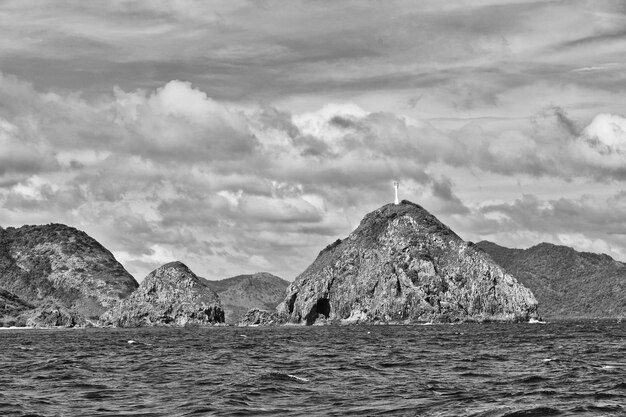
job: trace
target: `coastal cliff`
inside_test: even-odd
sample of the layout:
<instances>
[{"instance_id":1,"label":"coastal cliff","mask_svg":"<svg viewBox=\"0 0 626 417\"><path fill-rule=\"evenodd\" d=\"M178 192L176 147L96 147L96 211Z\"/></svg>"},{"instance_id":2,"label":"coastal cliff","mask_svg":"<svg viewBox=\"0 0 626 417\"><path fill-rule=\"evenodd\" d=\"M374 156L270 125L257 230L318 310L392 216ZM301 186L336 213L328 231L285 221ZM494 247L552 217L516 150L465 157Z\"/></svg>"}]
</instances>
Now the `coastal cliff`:
<instances>
[{"instance_id":1,"label":"coastal cliff","mask_svg":"<svg viewBox=\"0 0 626 417\"><path fill-rule=\"evenodd\" d=\"M485 240L475 245L487 253L500 265L536 294L539 304L539 314L545 319L602 318L620 318L626 316L626 264L615 260L608 255L583 252L579 252L570 247L544 243L539 244L527 249L510 249Z\"/></svg>"},{"instance_id":2,"label":"coastal cliff","mask_svg":"<svg viewBox=\"0 0 626 417\"><path fill-rule=\"evenodd\" d=\"M74 228L59 224L51 224L42 226L25 226L18 228L0 228L0 286L34 307L41 307L45 312L48 307L53 311L67 311L71 319L61 320L65 325L73 323L82 323L86 320L97 320L102 313L122 299L126 298L137 288L138 284L109 251L85 233ZM51 320L42 322L36 321L40 314L36 311L29 324L46 326Z\"/></svg>"},{"instance_id":3,"label":"coastal cliff","mask_svg":"<svg viewBox=\"0 0 626 417\"><path fill-rule=\"evenodd\" d=\"M321 322L374 323L452 322L467 321L527 321L536 314L537 302L531 291L519 283L488 256L463 240L419 205L404 200L399 205L389 204L365 216L356 230L343 240L338 240L323 250L312 264L288 287L285 299L277 308L277 314L268 315L271 320L309 325ZM264 315L251 312L250 317L263 322Z\"/></svg>"},{"instance_id":4,"label":"coastal cliff","mask_svg":"<svg viewBox=\"0 0 626 417\"><path fill-rule=\"evenodd\" d=\"M206 280L198 277L185 265L180 262L171 262L156 269L147 276L132 295L119 303L101 317L100 324L105 326L128 327L205 325L209 325L224 322L224 313L218 295L208 285Z\"/></svg>"}]
</instances>

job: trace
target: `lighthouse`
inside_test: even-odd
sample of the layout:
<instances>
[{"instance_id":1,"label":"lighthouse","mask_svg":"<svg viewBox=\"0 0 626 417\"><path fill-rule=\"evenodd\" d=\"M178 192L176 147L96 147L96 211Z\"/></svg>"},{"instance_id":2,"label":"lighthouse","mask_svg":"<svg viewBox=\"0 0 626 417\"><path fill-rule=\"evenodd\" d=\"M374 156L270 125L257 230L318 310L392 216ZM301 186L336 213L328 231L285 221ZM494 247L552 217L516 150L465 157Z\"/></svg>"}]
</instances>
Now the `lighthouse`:
<instances>
[{"instance_id":1,"label":"lighthouse","mask_svg":"<svg viewBox=\"0 0 626 417\"><path fill-rule=\"evenodd\" d=\"M399 183L398 181L394 181L395 197L394 203L395 205L399 205L400 204L398 191L399 187Z\"/></svg>"}]
</instances>

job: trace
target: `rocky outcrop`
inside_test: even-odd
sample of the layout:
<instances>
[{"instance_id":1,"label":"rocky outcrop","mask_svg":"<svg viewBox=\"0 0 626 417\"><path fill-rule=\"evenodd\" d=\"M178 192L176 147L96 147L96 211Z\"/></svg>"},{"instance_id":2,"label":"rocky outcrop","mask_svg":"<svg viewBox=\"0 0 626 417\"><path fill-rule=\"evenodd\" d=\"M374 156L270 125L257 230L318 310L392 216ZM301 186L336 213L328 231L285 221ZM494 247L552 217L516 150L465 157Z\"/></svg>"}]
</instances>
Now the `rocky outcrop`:
<instances>
[{"instance_id":1,"label":"rocky outcrop","mask_svg":"<svg viewBox=\"0 0 626 417\"><path fill-rule=\"evenodd\" d=\"M510 249L491 242L483 241L475 245L487 253L500 265L536 294L539 304L538 313L545 319L599 318L626 317L626 264L615 260L606 254L597 254L577 251L569 247L542 243L527 249Z\"/></svg>"},{"instance_id":2,"label":"rocky outcrop","mask_svg":"<svg viewBox=\"0 0 626 417\"><path fill-rule=\"evenodd\" d=\"M16 326L21 327L26 326L26 321L21 317L24 312L34 309L33 305L21 299L17 296L1 288L0 289L0 327L7 327Z\"/></svg>"},{"instance_id":3,"label":"rocky outcrop","mask_svg":"<svg viewBox=\"0 0 626 417\"><path fill-rule=\"evenodd\" d=\"M290 282L268 273L257 273L250 275L241 275L217 281L207 281L208 286L218 294L224 310L226 323L231 324L237 323L245 316L247 311L252 309L267 310L275 310L276 306L284 299L285 291Z\"/></svg>"},{"instance_id":4,"label":"rocky outcrop","mask_svg":"<svg viewBox=\"0 0 626 417\"><path fill-rule=\"evenodd\" d=\"M85 233L74 228L59 224L51 224L44 226L25 226L18 228L0 228L0 286L29 303L38 305L47 300L53 300L63 307L88 320L97 320L102 313L122 299L126 298L137 288L138 284L109 251Z\"/></svg>"},{"instance_id":5,"label":"rocky outcrop","mask_svg":"<svg viewBox=\"0 0 626 417\"><path fill-rule=\"evenodd\" d=\"M198 277L185 265L180 262L173 262L164 265L151 272L141 283L135 292L102 316L100 323L106 326L129 327L164 326L208 325L224 322L224 313L218 296L207 284L206 280Z\"/></svg>"},{"instance_id":6,"label":"rocky outcrop","mask_svg":"<svg viewBox=\"0 0 626 417\"><path fill-rule=\"evenodd\" d=\"M83 327L90 324L83 316L67 308L63 305L53 300L48 300L34 309L23 313L20 317L27 327L40 327L44 328L53 327Z\"/></svg>"},{"instance_id":7,"label":"rocky outcrop","mask_svg":"<svg viewBox=\"0 0 626 417\"><path fill-rule=\"evenodd\" d=\"M274 311L270 311L258 309L251 309L245 313L243 317L238 320L237 324L241 326L269 325L277 325L285 323L289 318Z\"/></svg>"},{"instance_id":8,"label":"rocky outcrop","mask_svg":"<svg viewBox=\"0 0 626 417\"><path fill-rule=\"evenodd\" d=\"M294 323L311 324L322 321L351 323L396 322L400 323L478 321L526 321L536 314L537 303L532 293L485 254L463 240L419 205L404 200L400 205L389 204L367 215L356 230L345 239L336 241L321 252L317 258L288 288L286 297L278 308L279 315Z\"/></svg>"}]
</instances>

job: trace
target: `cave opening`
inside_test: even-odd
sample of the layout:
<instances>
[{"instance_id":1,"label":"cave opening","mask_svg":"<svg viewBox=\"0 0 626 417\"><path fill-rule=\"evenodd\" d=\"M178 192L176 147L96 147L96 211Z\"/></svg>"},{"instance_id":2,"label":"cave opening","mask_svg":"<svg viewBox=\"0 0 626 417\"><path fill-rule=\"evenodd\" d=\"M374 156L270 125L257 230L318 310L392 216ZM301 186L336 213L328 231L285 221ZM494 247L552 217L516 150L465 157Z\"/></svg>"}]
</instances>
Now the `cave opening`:
<instances>
[{"instance_id":1,"label":"cave opening","mask_svg":"<svg viewBox=\"0 0 626 417\"><path fill-rule=\"evenodd\" d=\"M312 307L310 311L305 318L307 325L313 325L320 315L324 316L327 320L330 316L331 309L329 300L326 298L322 298L317 300L316 304Z\"/></svg>"},{"instance_id":2,"label":"cave opening","mask_svg":"<svg viewBox=\"0 0 626 417\"><path fill-rule=\"evenodd\" d=\"M297 293L293 293L295 294L292 294L287 304L289 314L292 314L294 309L295 302L297 297Z\"/></svg>"}]
</instances>

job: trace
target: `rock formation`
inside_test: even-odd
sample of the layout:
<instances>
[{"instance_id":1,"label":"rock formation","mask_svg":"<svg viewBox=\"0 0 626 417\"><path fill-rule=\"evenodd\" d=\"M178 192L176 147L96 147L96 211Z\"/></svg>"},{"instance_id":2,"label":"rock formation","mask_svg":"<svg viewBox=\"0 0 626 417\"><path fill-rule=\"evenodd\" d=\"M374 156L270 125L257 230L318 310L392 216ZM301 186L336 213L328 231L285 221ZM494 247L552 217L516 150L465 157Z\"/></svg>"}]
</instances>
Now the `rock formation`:
<instances>
[{"instance_id":1,"label":"rock formation","mask_svg":"<svg viewBox=\"0 0 626 417\"><path fill-rule=\"evenodd\" d=\"M286 321L286 317L283 315L281 315L275 311L271 311L253 308L248 311L238 320L237 324L243 326L268 325L277 325L282 324Z\"/></svg>"},{"instance_id":2,"label":"rock formation","mask_svg":"<svg viewBox=\"0 0 626 417\"><path fill-rule=\"evenodd\" d=\"M233 324L239 322L249 309L275 310L276 306L284 299L285 291L290 282L268 273L257 273L252 275L241 275L217 281L207 281L208 286L218 294L224 310L226 323Z\"/></svg>"},{"instance_id":3,"label":"rock formation","mask_svg":"<svg viewBox=\"0 0 626 417\"><path fill-rule=\"evenodd\" d=\"M69 309L62 304L52 300L46 300L36 308L23 313L20 317L21 321L28 327L41 327L45 328L52 327L67 327L84 326L90 324L83 316Z\"/></svg>"},{"instance_id":4,"label":"rock formation","mask_svg":"<svg viewBox=\"0 0 626 417\"><path fill-rule=\"evenodd\" d=\"M109 311L101 316L101 325L123 327L168 326L207 325L224 322L224 313L218 295L207 286L207 281L196 276L187 266L180 262L173 262L164 265L151 272L141 283L136 291L128 298L120 302Z\"/></svg>"},{"instance_id":5,"label":"rock formation","mask_svg":"<svg viewBox=\"0 0 626 417\"><path fill-rule=\"evenodd\" d=\"M22 327L26 325L26 322L20 316L26 311L32 310L35 306L21 299L17 296L1 288L0 289L0 327L8 327L15 326Z\"/></svg>"},{"instance_id":6,"label":"rock formation","mask_svg":"<svg viewBox=\"0 0 626 417\"><path fill-rule=\"evenodd\" d=\"M582 252L577 252L573 248L546 243L542 243L527 249L510 249L491 242L483 241L475 245L487 253L500 265L536 294L539 304L538 312L544 319L622 317L626 316L626 264L615 260L608 255Z\"/></svg>"},{"instance_id":7,"label":"rock formation","mask_svg":"<svg viewBox=\"0 0 626 417\"><path fill-rule=\"evenodd\" d=\"M58 304L61 309L51 308L53 310L71 309L70 317L77 315L86 319L97 320L102 313L135 290L138 284L109 251L85 233L74 228L59 224L51 224L43 226L25 226L18 228L0 228L0 286L31 304L38 305L46 300Z\"/></svg>"},{"instance_id":8,"label":"rock formation","mask_svg":"<svg viewBox=\"0 0 626 417\"><path fill-rule=\"evenodd\" d=\"M289 286L285 300L278 306L278 315L282 320L294 323L311 324L321 321L362 323L385 322L390 323L480 321L525 321L535 315L537 303L532 293L507 273L488 256L463 240L419 205L403 200L399 205L389 204L365 216L358 228L342 241L338 240L322 251L314 262Z\"/></svg>"}]
</instances>

